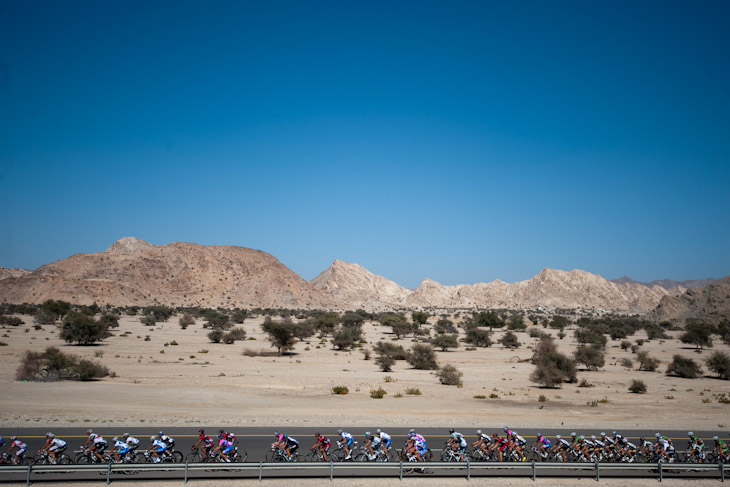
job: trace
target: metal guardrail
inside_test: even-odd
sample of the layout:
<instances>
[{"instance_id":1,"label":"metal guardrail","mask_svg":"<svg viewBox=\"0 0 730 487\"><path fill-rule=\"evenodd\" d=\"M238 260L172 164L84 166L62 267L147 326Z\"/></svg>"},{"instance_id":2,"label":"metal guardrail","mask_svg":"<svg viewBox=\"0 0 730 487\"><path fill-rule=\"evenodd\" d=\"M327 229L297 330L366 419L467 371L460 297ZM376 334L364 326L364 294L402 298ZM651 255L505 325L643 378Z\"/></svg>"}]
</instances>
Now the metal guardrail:
<instances>
[{"instance_id":1,"label":"metal guardrail","mask_svg":"<svg viewBox=\"0 0 730 487\"><path fill-rule=\"evenodd\" d=\"M597 463L527 462L427 462L423 463L406 462L293 462L197 463L118 464L66 465L36 465L26 466L0 465L0 482L8 481L6 475L11 474L26 474L26 486L39 479L32 478L33 474L98 472L105 475L106 484L112 483L112 474L126 472L181 471L184 476L184 483L188 482L189 472L236 471L258 471L259 482L264 479L264 471L287 470L327 470L330 480L334 479L336 470L394 470L402 481L404 472L415 469L442 470L463 470L468 481L474 471L497 470L527 470L525 476L531 476L536 481L538 471L580 470L589 472L599 482L601 471L656 471L660 483L665 473L681 474L688 472L718 472L718 480L724 483L725 473L724 464L670 463Z\"/></svg>"}]
</instances>

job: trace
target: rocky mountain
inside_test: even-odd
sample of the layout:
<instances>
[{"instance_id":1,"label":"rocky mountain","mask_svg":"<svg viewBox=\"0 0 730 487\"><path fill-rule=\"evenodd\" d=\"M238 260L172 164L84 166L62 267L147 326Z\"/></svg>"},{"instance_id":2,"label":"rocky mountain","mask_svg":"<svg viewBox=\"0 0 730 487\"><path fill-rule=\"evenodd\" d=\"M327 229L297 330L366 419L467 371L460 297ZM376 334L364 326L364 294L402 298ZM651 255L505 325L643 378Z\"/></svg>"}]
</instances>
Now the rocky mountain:
<instances>
[{"instance_id":1,"label":"rocky mountain","mask_svg":"<svg viewBox=\"0 0 730 487\"><path fill-rule=\"evenodd\" d=\"M372 273L358 264L335 260L329 268L321 273L310 282L314 288L332 296L339 301L350 304L353 308L374 309L391 309L402 305L405 299L411 292L392 281Z\"/></svg>"},{"instance_id":2,"label":"rocky mountain","mask_svg":"<svg viewBox=\"0 0 730 487\"><path fill-rule=\"evenodd\" d=\"M657 321L684 321L689 318L714 323L718 323L723 320L730 320L730 275L704 288L691 288L680 296L666 296L659 302L658 306L647 315L648 318Z\"/></svg>"},{"instance_id":3,"label":"rocky mountain","mask_svg":"<svg viewBox=\"0 0 730 487\"><path fill-rule=\"evenodd\" d=\"M541 307L549 309L559 308L572 309L578 308L591 309L601 308L608 311L620 311L642 313L654 308L663 296L667 295L667 290L657 286L651 288L635 283L620 284L611 282L598 275L579 270L565 271L546 268L529 280L512 283L506 283L499 280L488 283L479 283L471 285L444 286L427 278L416 291L406 298L406 302L409 307L425 307L429 306L455 308L534 308Z\"/></svg>"},{"instance_id":4,"label":"rocky mountain","mask_svg":"<svg viewBox=\"0 0 730 487\"><path fill-rule=\"evenodd\" d=\"M33 271L4 278L0 282L0 302L37 303L50 299L60 299L79 304L148 305L156 303L173 306L322 308L326 309L341 307L328 295L320 292L269 254L261 251L231 246L205 246L189 243L177 243L155 246L138 239L125 238L113 244L106 252L76 255L41 267Z\"/></svg>"},{"instance_id":5,"label":"rocky mountain","mask_svg":"<svg viewBox=\"0 0 730 487\"><path fill-rule=\"evenodd\" d=\"M683 291L690 288L704 288L718 281L719 279L712 278L695 280L691 280L677 281L669 279L665 279L646 282L639 282L627 276L624 276L610 281L620 284L631 283L638 284L642 284L648 287L660 286L668 290L675 289L680 289Z\"/></svg>"}]
</instances>

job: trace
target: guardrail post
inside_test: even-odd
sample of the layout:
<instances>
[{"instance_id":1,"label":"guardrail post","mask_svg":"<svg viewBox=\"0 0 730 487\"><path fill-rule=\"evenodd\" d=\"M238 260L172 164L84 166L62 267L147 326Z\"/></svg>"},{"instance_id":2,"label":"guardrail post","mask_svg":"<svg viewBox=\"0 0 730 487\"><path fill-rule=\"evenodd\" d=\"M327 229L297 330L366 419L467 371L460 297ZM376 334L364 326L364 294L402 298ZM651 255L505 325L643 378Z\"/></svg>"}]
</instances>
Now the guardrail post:
<instances>
[{"instance_id":1,"label":"guardrail post","mask_svg":"<svg viewBox=\"0 0 730 487\"><path fill-rule=\"evenodd\" d=\"M534 459L532 462L532 477L533 483L536 479L536 465Z\"/></svg>"},{"instance_id":2,"label":"guardrail post","mask_svg":"<svg viewBox=\"0 0 730 487\"><path fill-rule=\"evenodd\" d=\"M724 462L721 461L720 464L720 470L721 482L724 483Z\"/></svg>"},{"instance_id":3,"label":"guardrail post","mask_svg":"<svg viewBox=\"0 0 730 487\"><path fill-rule=\"evenodd\" d=\"M468 458L466 459L467 465L467 480L470 480L470 462Z\"/></svg>"},{"instance_id":4,"label":"guardrail post","mask_svg":"<svg viewBox=\"0 0 730 487\"><path fill-rule=\"evenodd\" d=\"M659 480L659 482L662 482L663 476L663 472L662 468L663 462L658 462Z\"/></svg>"},{"instance_id":5,"label":"guardrail post","mask_svg":"<svg viewBox=\"0 0 730 487\"><path fill-rule=\"evenodd\" d=\"M332 483L333 479L334 463L331 459L330 461L330 480Z\"/></svg>"},{"instance_id":6,"label":"guardrail post","mask_svg":"<svg viewBox=\"0 0 730 487\"><path fill-rule=\"evenodd\" d=\"M111 480L110 476L112 468L112 464L110 463L109 462L107 469L107 485L109 485Z\"/></svg>"},{"instance_id":7,"label":"guardrail post","mask_svg":"<svg viewBox=\"0 0 730 487\"><path fill-rule=\"evenodd\" d=\"M29 486L31 482L31 476L32 464L30 465L28 465L27 482L27 486Z\"/></svg>"},{"instance_id":8,"label":"guardrail post","mask_svg":"<svg viewBox=\"0 0 730 487\"><path fill-rule=\"evenodd\" d=\"M599 463L598 461L595 462L596 476L596 481L599 482L600 480Z\"/></svg>"},{"instance_id":9,"label":"guardrail post","mask_svg":"<svg viewBox=\"0 0 730 487\"><path fill-rule=\"evenodd\" d=\"M187 484L188 478L188 463L186 460L185 465L185 472L184 483Z\"/></svg>"},{"instance_id":10,"label":"guardrail post","mask_svg":"<svg viewBox=\"0 0 730 487\"><path fill-rule=\"evenodd\" d=\"M399 463L400 465L400 469L399 478L402 482L403 476L403 462L401 461Z\"/></svg>"},{"instance_id":11,"label":"guardrail post","mask_svg":"<svg viewBox=\"0 0 730 487\"><path fill-rule=\"evenodd\" d=\"M262 462L261 460L259 467L259 482L263 481L262 480L263 460Z\"/></svg>"}]
</instances>

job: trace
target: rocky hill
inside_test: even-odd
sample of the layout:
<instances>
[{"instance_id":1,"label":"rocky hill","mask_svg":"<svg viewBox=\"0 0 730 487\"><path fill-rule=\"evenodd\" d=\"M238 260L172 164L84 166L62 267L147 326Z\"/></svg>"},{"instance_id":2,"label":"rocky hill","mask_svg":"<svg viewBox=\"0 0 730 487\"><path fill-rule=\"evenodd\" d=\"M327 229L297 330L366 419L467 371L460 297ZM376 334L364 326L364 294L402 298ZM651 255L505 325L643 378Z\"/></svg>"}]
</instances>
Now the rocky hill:
<instances>
[{"instance_id":1,"label":"rocky hill","mask_svg":"<svg viewBox=\"0 0 730 487\"><path fill-rule=\"evenodd\" d=\"M677 281L670 279L664 279L647 282L639 282L627 276L624 276L610 281L620 284L631 283L642 284L647 287L660 286L668 290L680 289L682 291L674 294L680 295L685 289L693 288L704 288L718 281L720 279L713 278Z\"/></svg>"},{"instance_id":2,"label":"rocky hill","mask_svg":"<svg viewBox=\"0 0 730 487\"><path fill-rule=\"evenodd\" d=\"M231 246L205 246L189 243L174 243L167 245L155 246L138 239L126 238L115 243L105 252L76 255L41 267L34 271L0 280L0 302L37 303L50 299L60 299L79 304L148 305L156 303L173 306L325 308L341 307L330 296L320 292L269 254L261 251Z\"/></svg>"},{"instance_id":3,"label":"rocky hill","mask_svg":"<svg viewBox=\"0 0 730 487\"><path fill-rule=\"evenodd\" d=\"M566 271L546 269L527 281L508 283L498 280L487 283L447 286L426 278L413 292L356 264L335 260L331 266L309 283L265 252L234 246L204 246L191 243L178 243L156 246L139 239L128 237L115 242L104 252L75 255L30 271L15 269L0 269L0 302L37 303L50 299L60 299L80 304L147 305L158 303L172 306L305 308L382 310L402 308L439 308L462 309L488 308L601 309L608 311L643 313L654 309L665 296L681 292L658 286L649 287L635 282L611 282L598 275L579 270ZM676 307L673 300L664 307Z\"/></svg>"},{"instance_id":4,"label":"rocky hill","mask_svg":"<svg viewBox=\"0 0 730 487\"><path fill-rule=\"evenodd\" d=\"M730 277L726 277L706 287L689 289L680 296L665 296L654 310L647 315L648 318L657 321L675 321L682 322L689 318L712 323L718 323L724 320L730 320Z\"/></svg>"},{"instance_id":5,"label":"rocky hill","mask_svg":"<svg viewBox=\"0 0 730 487\"><path fill-rule=\"evenodd\" d=\"M349 303L353 308L374 309L390 309L402 306L406 298L411 292L392 281L372 273L358 264L344 262L336 259L329 268L310 281L314 288L330 295L340 302Z\"/></svg>"}]
</instances>

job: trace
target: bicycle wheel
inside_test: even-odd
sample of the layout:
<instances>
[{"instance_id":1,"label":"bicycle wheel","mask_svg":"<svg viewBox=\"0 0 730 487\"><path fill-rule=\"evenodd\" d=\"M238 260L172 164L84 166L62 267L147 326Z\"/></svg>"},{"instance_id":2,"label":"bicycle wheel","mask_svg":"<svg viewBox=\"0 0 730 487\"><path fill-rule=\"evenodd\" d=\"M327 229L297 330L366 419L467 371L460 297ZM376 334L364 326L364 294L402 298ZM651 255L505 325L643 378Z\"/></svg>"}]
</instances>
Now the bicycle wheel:
<instances>
[{"instance_id":1,"label":"bicycle wheel","mask_svg":"<svg viewBox=\"0 0 730 487\"><path fill-rule=\"evenodd\" d=\"M171 455L170 456L172 462L177 463L182 463L183 459L183 455L181 452L177 451L173 451Z\"/></svg>"},{"instance_id":2,"label":"bicycle wheel","mask_svg":"<svg viewBox=\"0 0 730 487\"><path fill-rule=\"evenodd\" d=\"M50 463L50 459L43 455L39 454L38 454L33 457L32 462L35 465L43 465L48 464Z\"/></svg>"},{"instance_id":3,"label":"bicycle wheel","mask_svg":"<svg viewBox=\"0 0 730 487\"><path fill-rule=\"evenodd\" d=\"M81 465L88 464L92 463L91 457L88 455L83 453L79 453L75 458L74 463Z\"/></svg>"},{"instance_id":4,"label":"bicycle wheel","mask_svg":"<svg viewBox=\"0 0 730 487\"><path fill-rule=\"evenodd\" d=\"M72 462L71 458L67 455L66 454L62 454L59 458L58 460L58 464L65 465L70 465Z\"/></svg>"},{"instance_id":5,"label":"bicycle wheel","mask_svg":"<svg viewBox=\"0 0 730 487\"><path fill-rule=\"evenodd\" d=\"M433 452L430 450L428 450L422 457L425 462L429 462L433 461Z\"/></svg>"},{"instance_id":6,"label":"bicycle wheel","mask_svg":"<svg viewBox=\"0 0 730 487\"><path fill-rule=\"evenodd\" d=\"M367 453L363 451L353 454L353 460L357 462L365 462L369 461L369 457L368 453Z\"/></svg>"},{"instance_id":7,"label":"bicycle wheel","mask_svg":"<svg viewBox=\"0 0 730 487\"><path fill-rule=\"evenodd\" d=\"M243 448L238 447L237 451L236 462L240 462L241 463L246 462L248 456L247 451Z\"/></svg>"},{"instance_id":8,"label":"bicycle wheel","mask_svg":"<svg viewBox=\"0 0 730 487\"><path fill-rule=\"evenodd\" d=\"M138 452L135 456L135 463L143 464L146 463L152 463L152 460L153 461L151 456L147 456L144 452Z\"/></svg>"},{"instance_id":9,"label":"bicycle wheel","mask_svg":"<svg viewBox=\"0 0 730 487\"><path fill-rule=\"evenodd\" d=\"M276 451L270 451L266 453L265 457L265 461L268 462L278 462L286 460Z\"/></svg>"},{"instance_id":10,"label":"bicycle wheel","mask_svg":"<svg viewBox=\"0 0 730 487\"><path fill-rule=\"evenodd\" d=\"M186 463L201 463L202 459L200 453L196 451L197 452L192 452L187 454L185 458Z\"/></svg>"}]
</instances>

